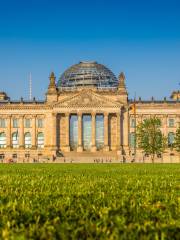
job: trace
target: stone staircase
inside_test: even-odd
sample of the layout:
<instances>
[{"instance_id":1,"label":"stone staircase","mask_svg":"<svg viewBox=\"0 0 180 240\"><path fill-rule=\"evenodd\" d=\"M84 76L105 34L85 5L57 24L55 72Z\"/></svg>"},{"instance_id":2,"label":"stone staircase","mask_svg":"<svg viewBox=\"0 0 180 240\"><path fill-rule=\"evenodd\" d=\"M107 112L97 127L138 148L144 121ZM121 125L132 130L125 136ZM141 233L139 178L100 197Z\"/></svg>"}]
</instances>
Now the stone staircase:
<instances>
[{"instance_id":1,"label":"stone staircase","mask_svg":"<svg viewBox=\"0 0 180 240\"><path fill-rule=\"evenodd\" d=\"M74 163L118 163L123 162L123 160L122 156L118 156L116 151L104 152L100 151L92 153L93 152L86 152L78 153L73 151L71 152L67 152L69 153L62 152L62 157L57 157L55 162Z\"/></svg>"}]
</instances>

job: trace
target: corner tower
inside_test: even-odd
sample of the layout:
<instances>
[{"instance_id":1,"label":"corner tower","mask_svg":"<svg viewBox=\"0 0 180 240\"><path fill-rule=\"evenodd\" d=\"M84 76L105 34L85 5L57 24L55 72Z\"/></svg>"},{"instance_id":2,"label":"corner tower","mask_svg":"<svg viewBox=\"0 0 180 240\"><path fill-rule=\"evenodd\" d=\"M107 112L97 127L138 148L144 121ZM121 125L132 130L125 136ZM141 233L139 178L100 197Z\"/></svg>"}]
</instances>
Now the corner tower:
<instances>
[{"instance_id":1,"label":"corner tower","mask_svg":"<svg viewBox=\"0 0 180 240\"><path fill-rule=\"evenodd\" d=\"M57 100L57 94L56 81L55 83L56 78L54 72L52 72L49 78L50 82L49 83L48 90L46 94L46 101L49 102L56 102Z\"/></svg>"}]
</instances>

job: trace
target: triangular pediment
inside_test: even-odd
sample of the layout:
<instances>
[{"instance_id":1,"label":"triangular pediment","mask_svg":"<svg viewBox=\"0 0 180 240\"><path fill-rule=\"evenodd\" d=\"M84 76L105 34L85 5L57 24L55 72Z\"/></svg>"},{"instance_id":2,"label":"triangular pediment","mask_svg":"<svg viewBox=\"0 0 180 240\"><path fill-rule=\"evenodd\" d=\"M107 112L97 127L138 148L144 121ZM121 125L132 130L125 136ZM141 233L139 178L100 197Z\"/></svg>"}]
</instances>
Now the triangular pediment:
<instances>
[{"instance_id":1,"label":"triangular pediment","mask_svg":"<svg viewBox=\"0 0 180 240\"><path fill-rule=\"evenodd\" d=\"M68 97L60 101L52 106L55 108L83 108L87 107L88 108L105 107L118 108L122 106L122 103L118 102L94 92L90 90L85 90L78 93L73 96L69 97Z\"/></svg>"}]
</instances>

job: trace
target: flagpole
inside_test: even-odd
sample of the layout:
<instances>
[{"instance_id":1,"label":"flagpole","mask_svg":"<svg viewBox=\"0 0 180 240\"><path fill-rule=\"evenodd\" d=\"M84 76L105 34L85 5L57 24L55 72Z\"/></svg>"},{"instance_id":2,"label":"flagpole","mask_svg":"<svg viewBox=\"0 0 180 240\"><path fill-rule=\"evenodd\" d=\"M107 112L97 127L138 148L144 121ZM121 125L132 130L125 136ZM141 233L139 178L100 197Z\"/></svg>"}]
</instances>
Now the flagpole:
<instances>
[{"instance_id":1,"label":"flagpole","mask_svg":"<svg viewBox=\"0 0 180 240\"><path fill-rule=\"evenodd\" d=\"M32 76L30 71L29 78L29 100L32 101Z\"/></svg>"}]
</instances>

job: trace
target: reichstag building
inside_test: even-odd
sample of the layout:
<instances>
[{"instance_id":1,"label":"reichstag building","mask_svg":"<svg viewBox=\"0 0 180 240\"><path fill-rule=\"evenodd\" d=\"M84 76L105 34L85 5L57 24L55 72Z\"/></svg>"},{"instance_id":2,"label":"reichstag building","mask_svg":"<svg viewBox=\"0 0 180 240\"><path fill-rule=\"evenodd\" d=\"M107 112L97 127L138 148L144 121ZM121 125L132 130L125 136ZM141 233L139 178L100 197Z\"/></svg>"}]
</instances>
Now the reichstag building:
<instances>
[{"instance_id":1,"label":"reichstag building","mask_svg":"<svg viewBox=\"0 0 180 240\"><path fill-rule=\"evenodd\" d=\"M155 116L161 119L162 125L162 132L167 136L169 144L173 143L176 130L180 121L180 91L173 91L170 100L165 99L158 101L153 99L146 101L139 98L136 102L136 115L132 109L133 103L128 97L125 80L125 75L122 73L117 77L105 66L96 62L81 62L72 66L63 73L57 82L53 72L49 78L49 84L44 101L37 101L35 98L31 101L26 101L21 98L18 102L10 99L5 92L0 92L0 161L5 162L10 160L20 162L52 161L57 162L79 162L130 162L133 160L139 162L149 162L149 156L143 154L142 149L136 149L136 157L134 151L135 147L134 145L135 125L150 117ZM179 159L175 150L168 148L162 156L157 156L156 162L177 162Z\"/></svg>"}]
</instances>

